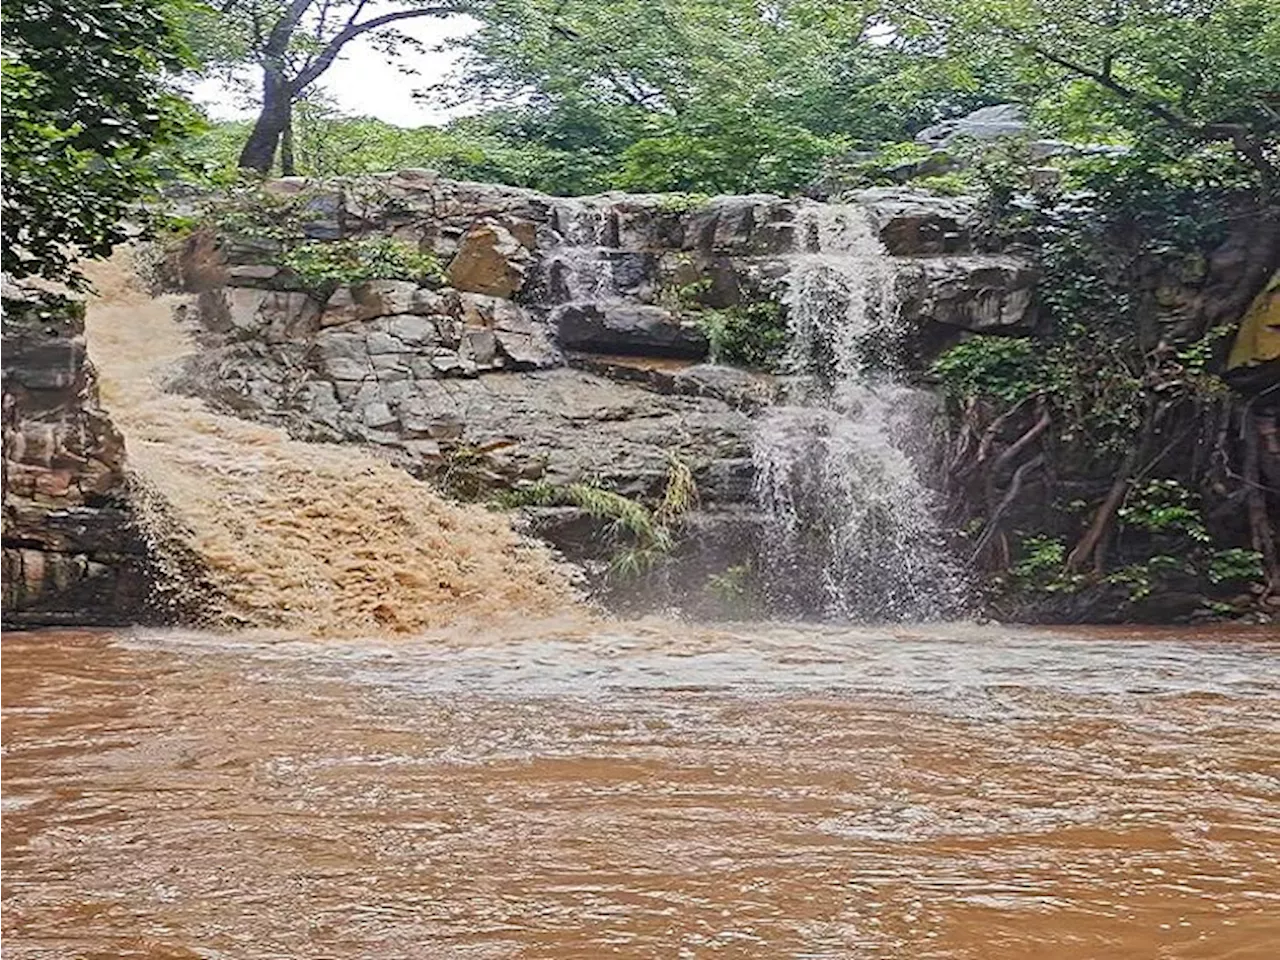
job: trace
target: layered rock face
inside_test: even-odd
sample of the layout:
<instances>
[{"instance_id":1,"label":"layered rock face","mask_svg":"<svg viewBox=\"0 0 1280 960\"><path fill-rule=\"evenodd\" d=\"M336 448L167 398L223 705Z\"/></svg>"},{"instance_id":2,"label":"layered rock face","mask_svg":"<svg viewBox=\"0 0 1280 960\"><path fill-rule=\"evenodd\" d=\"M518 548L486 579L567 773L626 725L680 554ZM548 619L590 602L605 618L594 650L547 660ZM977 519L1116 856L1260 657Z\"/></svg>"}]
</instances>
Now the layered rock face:
<instances>
[{"instance_id":1,"label":"layered rock face","mask_svg":"<svg viewBox=\"0 0 1280 960\"><path fill-rule=\"evenodd\" d=\"M446 286L433 288L401 280L379 280L317 294L300 290L288 272L264 262L262 247L235 237L199 238L189 245L183 276L200 292L198 315L210 349L182 382L237 412L283 419L307 435L362 440L388 446L428 473L451 444L483 446L504 438L517 441L509 455L521 476L637 478L653 471L654 453L673 448L717 459L738 455L745 424L735 390L718 396L722 375L675 375L708 358L707 336L672 300L681 285L700 284L707 307L722 307L775 296L794 256L814 249L800 213L812 203L761 196L719 198L692 210L674 209L670 197L617 195L567 200L512 188L447 181L424 172L406 171L359 185L324 185L280 180L271 189L306 196L306 203L324 216L305 227L316 238L392 235L447 261ZM1023 330L1033 322L1033 273L1013 258L975 253L969 232L972 211L964 201L870 189L856 199L870 210L890 251L898 256L908 322L931 349L964 331Z\"/></svg>"},{"instance_id":2,"label":"layered rock face","mask_svg":"<svg viewBox=\"0 0 1280 960\"><path fill-rule=\"evenodd\" d=\"M389 236L438 257L445 267L443 285L386 279L309 291L279 265L270 246L247 236L200 234L189 241L175 272L198 297L194 313L205 348L174 383L177 389L204 397L225 410L286 425L299 437L372 443L410 470L466 497L536 479L557 485L585 481L640 499L660 496L674 458L692 467L700 496L698 554L715 542L737 545L700 559L711 567L750 554L751 414L773 397L771 378L710 364L708 338L681 301L681 290L695 289L705 309L779 299L794 257L818 253L811 202L764 195L719 198L694 206L677 197L620 195L565 199L507 187L449 181L423 170L347 182L275 181L266 188L306 212L304 233L317 242ZM1034 323L1033 273L1017 260L976 252L971 230L974 210L965 201L882 189L865 191L852 200L866 209L897 264L912 353L918 363L967 330L1023 331ZM535 510L539 530L579 559L597 548L573 510ZM707 527L727 524L736 532L719 537Z\"/></svg>"},{"instance_id":3,"label":"layered rock face","mask_svg":"<svg viewBox=\"0 0 1280 960\"><path fill-rule=\"evenodd\" d=\"M3 482L3 616L8 625L119 624L147 618L146 548L133 528L125 491L123 439L98 405L95 371L86 356L83 334L83 305L48 295L6 286L4 293L3 350L4 471Z\"/></svg>"}]
</instances>

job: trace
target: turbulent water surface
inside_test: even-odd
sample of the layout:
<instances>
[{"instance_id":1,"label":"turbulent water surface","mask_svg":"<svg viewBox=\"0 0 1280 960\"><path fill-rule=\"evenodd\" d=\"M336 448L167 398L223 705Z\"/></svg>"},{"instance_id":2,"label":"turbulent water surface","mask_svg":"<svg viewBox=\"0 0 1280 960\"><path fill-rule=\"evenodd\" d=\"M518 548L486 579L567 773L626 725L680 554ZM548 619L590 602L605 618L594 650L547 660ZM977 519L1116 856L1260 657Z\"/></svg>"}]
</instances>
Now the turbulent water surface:
<instances>
[{"instance_id":1,"label":"turbulent water surface","mask_svg":"<svg viewBox=\"0 0 1280 960\"><path fill-rule=\"evenodd\" d=\"M909 628L693 627L647 620L627 625L561 623L522 632L363 642L173 633L10 632L3 639L4 770L3 923L5 957L589 958L593 957L1112 958L1272 958L1280 941L1280 640L1255 632L1035 631L988 627Z\"/></svg>"}]
</instances>

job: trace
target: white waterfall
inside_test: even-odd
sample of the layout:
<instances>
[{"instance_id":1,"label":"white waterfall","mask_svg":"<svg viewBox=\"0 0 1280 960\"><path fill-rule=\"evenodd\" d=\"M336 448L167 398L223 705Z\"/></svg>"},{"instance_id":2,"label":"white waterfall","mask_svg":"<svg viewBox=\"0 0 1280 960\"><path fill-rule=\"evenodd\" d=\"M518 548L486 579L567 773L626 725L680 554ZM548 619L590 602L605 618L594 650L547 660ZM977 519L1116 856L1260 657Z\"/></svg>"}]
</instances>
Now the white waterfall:
<instances>
[{"instance_id":1,"label":"white waterfall","mask_svg":"<svg viewBox=\"0 0 1280 960\"><path fill-rule=\"evenodd\" d=\"M792 255L785 297L791 339L785 365L789 376L788 403L765 411L757 425L754 447L756 501L769 518L760 553L762 580L772 606L783 614L858 620L914 620L940 617L955 609L960 592L959 579L941 544L933 496L905 449L909 438L927 428L921 417L920 393L896 381L893 373L904 336L895 295L894 266L863 209L855 206L817 205L804 211L797 230L799 252Z\"/></svg>"},{"instance_id":2,"label":"white waterfall","mask_svg":"<svg viewBox=\"0 0 1280 960\"><path fill-rule=\"evenodd\" d=\"M568 303L615 302L621 298L614 275L614 265L609 255L616 248L615 227L609 206L573 198L560 198L555 203L555 225L563 240L547 255L546 264L555 286L555 299Z\"/></svg>"}]
</instances>

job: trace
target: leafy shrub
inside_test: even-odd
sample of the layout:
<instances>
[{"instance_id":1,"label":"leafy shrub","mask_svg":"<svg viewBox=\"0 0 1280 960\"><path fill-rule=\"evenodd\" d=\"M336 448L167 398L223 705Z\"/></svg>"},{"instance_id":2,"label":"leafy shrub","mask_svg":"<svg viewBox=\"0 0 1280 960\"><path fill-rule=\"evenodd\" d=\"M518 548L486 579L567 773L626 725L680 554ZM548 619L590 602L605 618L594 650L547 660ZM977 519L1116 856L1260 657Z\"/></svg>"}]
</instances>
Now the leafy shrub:
<instances>
[{"instance_id":1,"label":"leafy shrub","mask_svg":"<svg viewBox=\"0 0 1280 960\"><path fill-rule=\"evenodd\" d=\"M1026 537L1019 544L1019 560L1009 568L1008 585L1019 590L1047 593L1060 593L1073 591L1084 581L1084 577L1066 571L1067 546L1060 538L1038 535Z\"/></svg>"},{"instance_id":2,"label":"leafy shrub","mask_svg":"<svg viewBox=\"0 0 1280 960\"><path fill-rule=\"evenodd\" d=\"M1210 581L1215 584L1239 581L1260 581L1264 578L1263 555L1258 551L1239 548L1230 548L1212 552L1209 559L1207 574Z\"/></svg>"},{"instance_id":3,"label":"leafy shrub","mask_svg":"<svg viewBox=\"0 0 1280 960\"><path fill-rule=\"evenodd\" d=\"M1029 338L979 337L961 342L945 352L934 361L930 371L940 379L948 394L956 398L965 399L975 396L988 396L1010 403L1015 403L1044 389L1044 372L1040 348Z\"/></svg>"},{"instance_id":4,"label":"leafy shrub","mask_svg":"<svg viewBox=\"0 0 1280 960\"><path fill-rule=\"evenodd\" d=\"M1178 534L1200 543L1206 543L1211 539L1198 509L1193 502L1193 494L1175 479L1162 479L1151 481L1130 491L1124 503L1117 512L1123 525L1156 534Z\"/></svg>"},{"instance_id":5,"label":"leafy shrub","mask_svg":"<svg viewBox=\"0 0 1280 960\"><path fill-rule=\"evenodd\" d=\"M712 361L763 370L772 370L778 367L785 353L790 339L782 306L774 301L759 301L717 310L702 310L696 314L697 321L708 338Z\"/></svg>"},{"instance_id":6,"label":"leafy shrub","mask_svg":"<svg viewBox=\"0 0 1280 960\"><path fill-rule=\"evenodd\" d=\"M264 189L259 180L243 175L204 203L200 219L220 234L240 240L265 241L282 252L304 240L306 227L322 218L324 214L316 207L314 194L306 190L291 194L283 194Z\"/></svg>"},{"instance_id":7,"label":"leafy shrub","mask_svg":"<svg viewBox=\"0 0 1280 960\"><path fill-rule=\"evenodd\" d=\"M579 482L558 486L542 481L503 491L490 501L497 508L512 509L527 506L573 505L595 518L609 521L605 534L617 546L610 561L610 575L619 580L632 579L649 571L669 555L676 543L672 528L682 516L697 505L698 493L692 470L679 456L672 454L668 457L668 471L663 493L656 507L651 509L639 501L589 482Z\"/></svg>"},{"instance_id":8,"label":"leafy shrub","mask_svg":"<svg viewBox=\"0 0 1280 960\"><path fill-rule=\"evenodd\" d=\"M420 251L406 243L389 237L371 237L358 239L327 242L307 242L291 248L282 259L283 264L292 270L303 284L312 289L323 289L342 284L357 284L374 280L397 279L436 284L443 282L443 275L438 260L432 253Z\"/></svg>"}]
</instances>

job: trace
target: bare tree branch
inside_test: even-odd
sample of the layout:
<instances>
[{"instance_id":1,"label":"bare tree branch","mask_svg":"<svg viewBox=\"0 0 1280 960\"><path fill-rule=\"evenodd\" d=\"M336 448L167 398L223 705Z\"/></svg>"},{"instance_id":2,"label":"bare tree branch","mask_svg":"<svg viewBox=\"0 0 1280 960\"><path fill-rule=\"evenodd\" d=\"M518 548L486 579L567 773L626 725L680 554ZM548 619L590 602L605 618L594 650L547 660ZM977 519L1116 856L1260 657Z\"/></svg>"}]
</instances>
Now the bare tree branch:
<instances>
[{"instance_id":1,"label":"bare tree branch","mask_svg":"<svg viewBox=\"0 0 1280 960\"><path fill-rule=\"evenodd\" d=\"M465 12L466 4L458 3L396 11L381 15L360 23L351 23L331 39L318 56L295 77L291 84L295 94L305 88L327 70L346 44L357 37L391 23L406 19L428 16L444 16Z\"/></svg>"}]
</instances>

